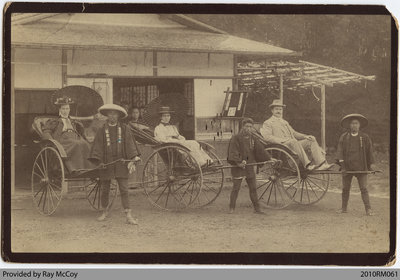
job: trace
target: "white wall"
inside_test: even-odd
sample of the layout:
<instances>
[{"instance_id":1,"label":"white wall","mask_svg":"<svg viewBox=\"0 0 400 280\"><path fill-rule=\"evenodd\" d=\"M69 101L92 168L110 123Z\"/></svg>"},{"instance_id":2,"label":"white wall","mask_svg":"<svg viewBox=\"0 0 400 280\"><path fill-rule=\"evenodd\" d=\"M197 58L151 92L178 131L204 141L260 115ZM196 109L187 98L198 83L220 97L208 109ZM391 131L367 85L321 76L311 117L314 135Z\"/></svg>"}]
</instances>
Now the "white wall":
<instances>
[{"instance_id":1,"label":"white wall","mask_svg":"<svg viewBox=\"0 0 400 280\"><path fill-rule=\"evenodd\" d=\"M112 79L100 78L68 78L67 81L67 86L74 85L79 85L88 87L93 89L98 92L101 96L103 100L104 103L113 103L113 81Z\"/></svg>"},{"instance_id":2,"label":"white wall","mask_svg":"<svg viewBox=\"0 0 400 280\"><path fill-rule=\"evenodd\" d=\"M67 58L68 63L67 70L68 75L104 74L112 76L153 76L153 56L152 52L136 51L105 51L83 50L68 50L67 54L68 60Z\"/></svg>"},{"instance_id":3,"label":"white wall","mask_svg":"<svg viewBox=\"0 0 400 280\"><path fill-rule=\"evenodd\" d=\"M89 74L105 74L110 76L133 77L138 76L153 77L153 59L152 52L136 51L102 51L80 50L67 50L67 85L82 85L93 88L95 82L97 86L101 88L100 92L105 102L112 102L112 78L106 77L102 78L68 77L73 75L82 76ZM15 77L15 88L44 89L56 89L62 87L62 50L16 48L14 55ZM157 76L208 77L212 76L223 77L233 77L233 55L227 54L185 53L174 53L158 52L157 57L159 67ZM228 87L232 88L232 79L195 79L194 84L196 116L215 116L216 113L220 113L225 96L223 92Z\"/></svg>"},{"instance_id":4,"label":"white wall","mask_svg":"<svg viewBox=\"0 0 400 280\"><path fill-rule=\"evenodd\" d=\"M18 48L14 48L14 62L15 72L14 87L18 88L41 89L45 88L54 89L62 87L62 79L61 50L38 49Z\"/></svg>"},{"instance_id":5,"label":"white wall","mask_svg":"<svg viewBox=\"0 0 400 280\"><path fill-rule=\"evenodd\" d=\"M229 77L233 77L233 55L229 54L218 54L196 53L184 53L162 52L158 52L157 54L158 76L199 76L208 77L212 76Z\"/></svg>"},{"instance_id":6,"label":"white wall","mask_svg":"<svg viewBox=\"0 0 400 280\"><path fill-rule=\"evenodd\" d=\"M195 117L215 117L217 113L221 113L223 104L225 99L225 95L224 91L226 91L228 87L232 90L232 79L194 79L194 86L195 108Z\"/></svg>"}]
</instances>

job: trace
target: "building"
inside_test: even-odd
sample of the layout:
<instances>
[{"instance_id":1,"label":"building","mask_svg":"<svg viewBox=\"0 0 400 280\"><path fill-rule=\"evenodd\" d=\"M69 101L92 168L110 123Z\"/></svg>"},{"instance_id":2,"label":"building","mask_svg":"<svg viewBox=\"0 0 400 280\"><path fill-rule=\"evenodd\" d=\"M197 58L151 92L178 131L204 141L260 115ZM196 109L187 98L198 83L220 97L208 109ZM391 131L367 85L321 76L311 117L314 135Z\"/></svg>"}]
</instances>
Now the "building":
<instances>
[{"instance_id":1,"label":"building","mask_svg":"<svg viewBox=\"0 0 400 280\"><path fill-rule=\"evenodd\" d=\"M234 36L183 15L170 14L25 14L13 14L11 34L12 54L12 88L15 113L14 133L16 165L22 170L30 171L34 153L31 147L32 139L30 128L34 116L49 113L52 109L50 101L51 94L57 89L70 85L82 85L95 89L102 97L104 102L125 103L134 104L142 109L153 99L163 94L178 93L185 97L190 105L187 116L179 127L183 135L191 139L211 139L212 136L204 132L202 126L221 112L225 97L226 89L237 89L236 60L244 55L253 55L266 58L296 56L294 51Z\"/></svg>"}]
</instances>

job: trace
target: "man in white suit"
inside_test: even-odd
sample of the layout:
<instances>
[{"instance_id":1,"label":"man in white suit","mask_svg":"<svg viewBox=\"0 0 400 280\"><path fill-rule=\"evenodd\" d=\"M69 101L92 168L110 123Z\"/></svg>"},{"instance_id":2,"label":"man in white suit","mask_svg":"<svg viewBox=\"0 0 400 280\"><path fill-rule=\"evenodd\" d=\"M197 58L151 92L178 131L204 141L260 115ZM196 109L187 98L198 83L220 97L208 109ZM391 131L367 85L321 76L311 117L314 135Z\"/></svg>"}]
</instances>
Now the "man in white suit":
<instances>
[{"instance_id":1,"label":"man in white suit","mask_svg":"<svg viewBox=\"0 0 400 280\"><path fill-rule=\"evenodd\" d=\"M264 122L260 131L262 135L267 142L285 145L298 156L304 167L305 167L309 170L329 170L334 164L328 164L325 158L325 153L318 144L314 136L300 133L294 130L287 121L282 118L283 108L286 107L280 100L275 100L269 106L272 112L272 116ZM308 157L305 150L311 150L312 162Z\"/></svg>"}]
</instances>

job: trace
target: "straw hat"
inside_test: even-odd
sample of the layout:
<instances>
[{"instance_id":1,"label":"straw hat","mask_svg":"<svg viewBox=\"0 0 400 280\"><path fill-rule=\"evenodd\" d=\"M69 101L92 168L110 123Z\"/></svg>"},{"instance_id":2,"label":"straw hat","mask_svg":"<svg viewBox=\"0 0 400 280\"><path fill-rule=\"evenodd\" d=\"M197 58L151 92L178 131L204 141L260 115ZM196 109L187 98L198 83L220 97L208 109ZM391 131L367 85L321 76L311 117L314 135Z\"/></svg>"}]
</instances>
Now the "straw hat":
<instances>
[{"instance_id":1,"label":"straw hat","mask_svg":"<svg viewBox=\"0 0 400 280\"><path fill-rule=\"evenodd\" d=\"M71 97L65 96L61 96L63 97L58 97L55 102L54 104L59 106L63 105L67 105L74 104L74 102Z\"/></svg>"},{"instance_id":2,"label":"straw hat","mask_svg":"<svg viewBox=\"0 0 400 280\"><path fill-rule=\"evenodd\" d=\"M286 107L286 105L284 105L280 99L276 99L268 106L271 108L279 106L280 107Z\"/></svg>"},{"instance_id":3,"label":"straw hat","mask_svg":"<svg viewBox=\"0 0 400 280\"><path fill-rule=\"evenodd\" d=\"M169 106L161 106L159 110L159 114L173 113L175 112L171 110Z\"/></svg>"},{"instance_id":4,"label":"straw hat","mask_svg":"<svg viewBox=\"0 0 400 280\"><path fill-rule=\"evenodd\" d=\"M367 118L360 114L355 113L353 114L349 114L342 118L341 122L341 126L344 128L349 128L350 122L354 119L355 119L359 120L360 124L360 128L364 128L364 127L368 126L368 122Z\"/></svg>"},{"instance_id":5,"label":"straw hat","mask_svg":"<svg viewBox=\"0 0 400 280\"><path fill-rule=\"evenodd\" d=\"M99 108L98 111L101 114L105 116L107 116L107 112L110 111L115 111L119 112L120 116L121 119L126 118L128 115L125 109L122 107L118 105L114 104L105 104Z\"/></svg>"}]
</instances>

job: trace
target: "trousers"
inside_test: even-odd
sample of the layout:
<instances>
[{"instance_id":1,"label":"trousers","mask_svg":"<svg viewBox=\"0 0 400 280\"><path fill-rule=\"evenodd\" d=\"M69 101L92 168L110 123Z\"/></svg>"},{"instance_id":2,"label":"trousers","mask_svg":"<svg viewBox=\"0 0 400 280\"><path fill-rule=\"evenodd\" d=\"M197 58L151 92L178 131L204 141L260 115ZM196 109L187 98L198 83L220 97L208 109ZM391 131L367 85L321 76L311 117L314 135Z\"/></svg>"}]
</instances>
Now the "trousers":
<instances>
[{"instance_id":1,"label":"trousers","mask_svg":"<svg viewBox=\"0 0 400 280\"><path fill-rule=\"evenodd\" d=\"M359 186L361 192L361 196L365 207L365 210L371 209L368 190L367 189L367 174L347 174L343 176L342 177L342 182L343 186L342 193L342 208L343 210L347 210L348 201L349 201L350 192L351 184L353 176L357 178Z\"/></svg>"},{"instance_id":2,"label":"trousers","mask_svg":"<svg viewBox=\"0 0 400 280\"><path fill-rule=\"evenodd\" d=\"M260 208L257 193L256 182L256 178L247 178L246 176L246 181L248 185L250 198L253 205L254 209L258 211ZM232 179L233 183L233 187L230 196L230 207L231 209L235 209L237 199L241 185L243 178L234 178Z\"/></svg>"},{"instance_id":3,"label":"trousers","mask_svg":"<svg viewBox=\"0 0 400 280\"><path fill-rule=\"evenodd\" d=\"M312 161L313 159L315 165L319 165L323 163L326 159L321 147L319 146L317 141L313 141L306 139L301 140L299 141L295 139L292 139L284 143L285 147L286 146L298 156L300 160L304 167L311 163L311 162L306 153L305 150L309 150L311 151Z\"/></svg>"},{"instance_id":4,"label":"trousers","mask_svg":"<svg viewBox=\"0 0 400 280\"><path fill-rule=\"evenodd\" d=\"M128 188L128 179L126 178L116 178L117 181L121 199L121 202L124 209L130 209L129 197ZM101 187L101 204L104 210L107 207L109 203L109 198L110 186L111 180L102 180L100 181Z\"/></svg>"}]
</instances>

